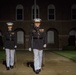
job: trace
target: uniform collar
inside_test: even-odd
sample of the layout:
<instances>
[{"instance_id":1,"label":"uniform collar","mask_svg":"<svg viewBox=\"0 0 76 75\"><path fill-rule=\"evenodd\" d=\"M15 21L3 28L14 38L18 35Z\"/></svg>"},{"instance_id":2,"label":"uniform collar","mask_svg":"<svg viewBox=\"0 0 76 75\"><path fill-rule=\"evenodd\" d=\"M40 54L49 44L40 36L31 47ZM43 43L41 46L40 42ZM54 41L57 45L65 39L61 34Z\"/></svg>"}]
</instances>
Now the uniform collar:
<instances>
[{"instance_id":1,"label":"uniform collar","mask_svg":"<svg viewBox=\"0 0 76 75\"><path fill-rule=\"evenodd\" d=\"M34 26L35 29L40 29L40 25L39 27Z\"/></svg>"}]
</instances>

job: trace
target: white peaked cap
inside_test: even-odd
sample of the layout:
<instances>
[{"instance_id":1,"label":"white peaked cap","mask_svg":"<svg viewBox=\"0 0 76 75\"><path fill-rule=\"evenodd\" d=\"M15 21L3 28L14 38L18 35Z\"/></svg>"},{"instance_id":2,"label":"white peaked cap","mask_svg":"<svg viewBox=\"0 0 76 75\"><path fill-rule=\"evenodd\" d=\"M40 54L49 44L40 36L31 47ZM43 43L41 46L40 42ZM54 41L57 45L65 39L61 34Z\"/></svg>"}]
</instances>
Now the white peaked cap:
<instances>
[{"instance_id":1,"label":"white peaked cap","mask_svg":"<svg viewBox=\"0 0 76 75\"><path fill-rule=\"evenodd\" d=\"M12 26L14 24L12 22L8 22L6 23L8 26Z\"/></svg>"},{"instance_id":2,"label":"white peaked cap","mask_svg":"<svg viewBox=\"0 0 76 75\"><path fill-rule=\"evenodd\" d=\"M41 22L41 19L40 18L36 18L35 17L34 22Z\"/></svg>"}]
</instances>

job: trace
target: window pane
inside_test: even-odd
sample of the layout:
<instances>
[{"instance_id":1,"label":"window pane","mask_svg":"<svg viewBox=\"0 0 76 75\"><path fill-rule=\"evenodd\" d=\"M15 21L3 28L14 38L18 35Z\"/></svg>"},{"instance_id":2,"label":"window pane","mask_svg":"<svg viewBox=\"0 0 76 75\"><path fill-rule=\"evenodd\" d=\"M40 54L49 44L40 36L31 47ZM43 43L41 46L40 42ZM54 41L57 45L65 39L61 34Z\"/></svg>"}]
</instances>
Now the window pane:
<instances>
[{"instance_id":1,"label":"window pane","mask_svg":"<svg viewBox=\"0 0 76 75\"><path fill-rule=\"evenodd\" d=\"M54 9L49 9L49 14L54 14Z\"/></svg>"},{"instance_id":2,"label":"window pane","mask_svg":"<svg viewBox=\"0 0 76 75\"><path fill-rule=\"evenodd\" d=\"M38 18L39 14L38 16L39 11L40 10L36 9L36 18ZM34 18L34 8L32 14L33 12L33 20Z\"/></svg>"},{"instance_id":3,"label":"window pane","mask_svg":"<svg viewBox=\"0 0 76 75\"><path fill-rule=\"evenodd\" d=\"M72 19L76 19L76 9L72 9Z\"/></svg>"},{"instance_id":4,"label":"window pane","mask_svg":"<svg viewBox=\"0 0 76 75\"><path fill-rule=\"evenodd\" d=\"M35 10L33 9L35 9L33 5L32 8L32 19L36 18L34 17L38 18L39 16L39 8L40 7L36 6L36 16L35 14Z\"/></svg>"},{"instance_id":5,"label":"window pane","mask_svg":"<svg viewBox=\"0 0 76 75\"><path fill-rule=\"evenodd\" d=\"M49 15L49 19L54 19L54 15Z\"/></svg>"},{"instance_id":6,"label":"window pane","mask_svg":"<svg viewBox=\"0 0 76 75\"><path fill-rule=\"evenodd\" d=\"M34 13L32 16L33 20L34 18Z\"/></svg>"},{"instance_id":7,"label":"window pane","mask_svg":"<svg viewBox=\"0 0 76 75\"><path fill-rule=\"evenodd\" d=\"M76 19L76 15L71 16L74 18L72 19Z\"/></svg>"},{"instance_id":8,"label":"window pane","mask_svg":"<svg viewBox=\"0 0 76 75\"><path fill-rule=\"evenodd\" d=\"M72 9L72 14L76 14L76 9Z\"/></svg>"},{"instance_id":9,"label":"window pane","mask_svg":"<svg viewBox=\"0 0 76 75\"><path fill-rule=\"evenodd\" d=\"M36 15L36 18L38 18L38 15Z\"/></svg>"},{"instance_id":10,"label":"window pane","mask_svg":"<svg viewBox=\"0 0 76 75\"><path fill-rule=\"evenodd\" d=\"M34 8L32 13L33 15L34 13Z\"/></svg>"},{"instance_id":11,"label":"window pane","mask_svg":"<svg viewBox=\"0 0 76 75\"><path fill-rule=\"evenodd\" d=\"M17 9L17 14L22 14L22 9Z\"/></svg>"},{"instance_id":12,"label":"window pane","mask_svg":"<svg viewBox=\"0 0 76 75\"><path fill-rule=\"evenodd\" d=\"M17 20L22 20L22 9L17 9Z\"/></svg>"},{"instance_id":13,"label":"window pane","mask_svg":"<svg viewBox=\"0 0 76 75\"><path fill-rule=\"evenodd\" d=\"M36 14L38 14L38 9L36 9Z\"/></svg>"},{"instance_id":14,"label":"window pane","mask_svg":"<svg viewBox=\"0 0 76 75\"><path fill-rule=\"evenodd\" d=\"M51 18L53 20L55 15L53 14L55 13L54 10L55 9L49 9L48 13L49 13L48 17L50 21Z\"/></svg>"},{"instance_id":15,"label":"window pane","mask_svg":"<svg viewBox=\"0 0 76 75\"><path fill-rule=\"evenodd\" d=\"M17 15L17 20L22 20L22 15Z\"/></svg>"},{"instance_id":16,"label":"window pane","mask_svg":"<svg viewBox=\"0 0 76 75\"><path fill-rule=\"evenodd\" d=\"M1 32L0 31L0 36L2 36Z\"/></svg>"}]
</instances>

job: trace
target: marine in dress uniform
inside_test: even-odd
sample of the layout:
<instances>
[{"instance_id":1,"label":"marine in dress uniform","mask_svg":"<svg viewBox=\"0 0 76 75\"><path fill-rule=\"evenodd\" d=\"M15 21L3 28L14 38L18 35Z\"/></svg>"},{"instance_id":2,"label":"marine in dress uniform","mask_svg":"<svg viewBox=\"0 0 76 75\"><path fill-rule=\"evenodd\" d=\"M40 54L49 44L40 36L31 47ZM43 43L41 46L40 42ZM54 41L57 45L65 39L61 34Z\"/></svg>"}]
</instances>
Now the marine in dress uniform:
<instances>
[{"instance_id":1,"label":"marine in dress uniform","mask_svg":"<svg viewBox=\"0 0 76 75\"><path fill-rule=\"evenodd\" d=\"M40 27L41 21L41 19L40 18L36 18L35 20L34 18L34 26L31 31L30 34L30 45L29 50L30 52L33 48L34 58L34 69L36 74L40 74L39 73L41 70L42 62L43 50L46 46L46 33L44 29Z\"/></svg>"},{"instance_id":2,"label":"marine in dress uniform","mask_svg":"<svg viewBox=\"0 0 76 75\"><path fill-rule=\"evenodd\" d=\"M4 39L4 47L6 54L6 64L7 70L11 70L9 69L14 67L14 60L15 48L17 48L16 39L16 34L12 29L13 23L9 22L7 23L8 29L9 30L5 32Z\"/></svg>"}]
</instances>

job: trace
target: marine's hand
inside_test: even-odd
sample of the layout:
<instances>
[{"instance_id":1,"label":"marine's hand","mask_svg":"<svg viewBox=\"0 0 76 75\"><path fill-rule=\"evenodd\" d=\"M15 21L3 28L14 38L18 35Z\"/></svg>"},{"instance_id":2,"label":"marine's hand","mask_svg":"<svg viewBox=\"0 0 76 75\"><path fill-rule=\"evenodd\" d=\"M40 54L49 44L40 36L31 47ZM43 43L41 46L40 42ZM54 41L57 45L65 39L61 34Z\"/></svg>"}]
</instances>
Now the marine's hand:
<instances>
[{"instance_id":1,"label":"marine's hand","mask_svg":"<svg viewBox=\"0 0 76 75\"><path fill-rule=\"evenodd\" d=\"M17 46L15 44L15 48L17 48Z\"/></svg>"},{"instance_id":2,"label":"marine's hand","mask_svg":"<svg viewBox=\"0 0 76 75\"><path fill-rule=\"evenodd\" d=\"M5 47L3 47L3 49L4 51Z\"/></svg>"},{"instance_id":3,"label":"marine's hand","mask_svg":"<svg viewBox=\"0 0 76 75\"><path fill-rule=\"evenodd\" d=\"M44 44L43 47L46 48L46 44Z\"/></svg>"},{"instance_id":4,"label":"marine's hand","mask_svg":"<svg viewBox=\"0 0 76 75\"><path fill-rule=\"evenodd\" d=\"M29 51L31 51L31 48L29 48Z\"/></svg>"}]
</instances>

